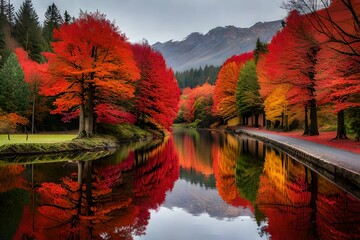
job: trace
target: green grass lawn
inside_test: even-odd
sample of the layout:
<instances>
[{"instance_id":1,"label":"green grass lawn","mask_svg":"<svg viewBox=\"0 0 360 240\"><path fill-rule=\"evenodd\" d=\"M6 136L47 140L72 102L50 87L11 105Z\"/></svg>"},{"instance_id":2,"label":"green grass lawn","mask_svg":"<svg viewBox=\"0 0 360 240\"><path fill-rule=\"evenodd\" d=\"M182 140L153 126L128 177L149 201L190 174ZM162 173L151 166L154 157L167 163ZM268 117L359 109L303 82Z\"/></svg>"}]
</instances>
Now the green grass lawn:
<instances>
[{"instance_id":1,"label":"green grass lawn","mask_svg":"<svg viewBox=\"0 0 360 240\"><path fill-rule=\"evenodd\" d=\"M5 144L20 143L51 143L67 141L71 140L77 136L76 134L29 134L28 136L28 140L26 140L26 134L10 134L10 140L8 140L8 135L6 134L0 134L0 146Z\"/></svg>"}]
</instances>

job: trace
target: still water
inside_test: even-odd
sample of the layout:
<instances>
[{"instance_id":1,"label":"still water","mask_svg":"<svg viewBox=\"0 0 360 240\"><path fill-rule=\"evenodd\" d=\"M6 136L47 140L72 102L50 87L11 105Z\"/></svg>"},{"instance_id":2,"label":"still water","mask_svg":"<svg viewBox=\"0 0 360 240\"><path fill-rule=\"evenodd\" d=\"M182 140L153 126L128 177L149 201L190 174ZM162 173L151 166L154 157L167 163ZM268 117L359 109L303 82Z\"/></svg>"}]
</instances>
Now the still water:
<instances>
[{"instance_id":1,"label":"still water","mask_svg":"<svg viewBox=\"0 0 360 240\"><path fill-rule=\"evenodd\" d=\"M163 141L158 140L125 145L116 153L106 152L90 154L83 156L60 156L62 163L51 157L51 163L0 165L0 239L159 239L251 239L360 239L360 201L300 163L279 151L251 138L216 132L188 130L175 130L174 134ZM23 159L15 161L27 161Z\"/></svg>"}]
</instances>

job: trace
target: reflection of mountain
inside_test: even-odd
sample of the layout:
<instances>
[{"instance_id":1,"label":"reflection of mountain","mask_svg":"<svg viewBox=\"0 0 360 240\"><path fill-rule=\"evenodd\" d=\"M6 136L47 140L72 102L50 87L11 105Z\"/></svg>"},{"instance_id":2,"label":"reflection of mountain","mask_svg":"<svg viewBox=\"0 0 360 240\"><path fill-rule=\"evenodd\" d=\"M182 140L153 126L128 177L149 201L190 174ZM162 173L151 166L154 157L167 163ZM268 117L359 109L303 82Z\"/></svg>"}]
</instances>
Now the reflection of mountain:
<instances>
[{"instance_id":1,"label":"reflection of mountain","mask_svg":"<svg viewBox=\"0 0 360 240\"><path fill-rule=\"evenodd\" d=\"M219 219L230 218L234 218L240 216L253 216L253 215L250 209L245 207L236 207L229 205L223 201L216 190L212 190L203 188L198 185L193 185L183 180L178 180L175 184L174 188L171 194L167 197L165 202L162 206L166 207L170 209L176 207L184 209L187 212L193 215L199 215L202 213L208 213L210 217L213 217Z\"/></svg>"},{"instance_id":2,"label":"reflection of mountain","mask_svg":"<svg viewBox=\"0 0 360 240\"><path fill-rule=\"evenodd\" d=\"M209 176L205 175L201 173L191 169L192 170L183 169L181 166L180 168L180 178L185 180L191 183L192 184L197 184L201 186L202 187L214 189L216 188L216 182L215 178L213 174Z\"/></svg>"}]
</instances>

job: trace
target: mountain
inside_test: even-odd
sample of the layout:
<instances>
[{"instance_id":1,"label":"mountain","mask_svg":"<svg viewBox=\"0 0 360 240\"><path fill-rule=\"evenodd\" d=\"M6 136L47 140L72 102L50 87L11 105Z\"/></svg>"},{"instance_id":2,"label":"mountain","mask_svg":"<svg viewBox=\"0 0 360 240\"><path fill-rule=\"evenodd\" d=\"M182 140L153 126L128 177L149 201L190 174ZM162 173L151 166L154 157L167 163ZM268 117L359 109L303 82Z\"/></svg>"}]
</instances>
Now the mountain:
<instances>
[{"instance_id":1,"label":"mountain","mask_svg":"<svg viewBox=\"0 0 360 240\"><path fill-rule=\"evenodd\" d=\"M220 66L228 58L233 55L236 55L253 50L255 46L257 38L264 42L270 42L271 39L281 27L281 20L277 21L267 22L259 22L249 28L239 28L234 26L218 27L214 28L204 35L197 32L189 34L183 41L175 41L171 40L163 43L157 42L151 46L162 53L168 65L172 67L176 71L182 71L194 68L204 67L206 65Z\"/></svg>"}]
</instances>

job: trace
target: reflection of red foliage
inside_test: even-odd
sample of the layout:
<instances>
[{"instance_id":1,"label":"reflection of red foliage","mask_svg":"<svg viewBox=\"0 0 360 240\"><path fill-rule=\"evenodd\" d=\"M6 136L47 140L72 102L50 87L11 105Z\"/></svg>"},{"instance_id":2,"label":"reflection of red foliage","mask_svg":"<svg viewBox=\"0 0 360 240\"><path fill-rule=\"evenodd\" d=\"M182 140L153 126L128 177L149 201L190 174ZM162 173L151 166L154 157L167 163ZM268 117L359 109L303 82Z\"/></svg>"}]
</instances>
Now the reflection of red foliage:
<instances>
[{"instance_id":1,"label":"reflection of red foliage","mask_svg":"<svg viewBox=\"0 0 360 240\"><path fill-rule=\"evenodd\" d=\"M333 184L327 181L323 178L319 178L318 187L319 192L317 202L316 200L317 210L318 234L321 239L360 239L360 213L352 210L354 209L360 209L360 202L341 190Z\"/></svg>"},{"instance_id":2,"label":"reflection of red foliage","mask_svg":"<svg viewBox=\"0 0 360 240\"><path fill-rule=\"evenodd\" d=\"M267 230L271 235L272 239L358 239L360 236L358 223L360 219L360 215L352 210L360 208L360 203L341 190L333 184L312 172L303 165L283 155L279 155L273 150L266 151L266 159L264 167L264 173L260 178L260 184L258 193L257 204L259 208L268 218L268 225Z\"/></svg>"},{"instance_id":3,"label":"reflection of red foliage","mask_svg":"<svg viewBox=\"0 0 360 240\"><path fill-rule=\"evenodd\" d=\"M146 154L150 156L147 160L146 163L135 171L135 175L134 192L135 196L140 198L141 207L144 207L154 209L158 208L165 200L166 192L172 189L175 181L179 178L179 161L174 148L173 139L171 138L165 143L151 152Z\"/></svg>"},{"instance_id":4,"label":"reflection of red foliage","mask_svg":"<svg viewBox=\"0 0 360 240\"><path fill-rule=\"evenodd\" d=\"M77 166L83 171L82 182L78 182L77 174L61 178L61 183L44 182L37 191L39 202L35 211L25 207L22 220L15 237L20 239L22 235L39 239L51 239L55 237L59 239L77 238L84 239L97 239L111 237L117 239L131 239L134 234L139 235L144 234L150 215L150 209L155 209L165 200L166 192L172 189L175 181L179 176L179 165L172 138L149 151L143 151L142 160L146 160L134 169L134 161L140 154L130 153L128 158L120 163L112 166L97 167L94 162L86 162Z\"/></svg>"},{"instance_id":5,"label":"reflection of red foliage","mask_svg":"<svg viewBox=\"0 0 360 240\"><path fill-rule=\"evenodd\" d=\"M5 166L0 166L0 193L2 192L6 192L16 188L21 188L23 185L23 181L21 177L22 172L26 169L23 165L7 165Z\"/></svg>"},{"instance_id":6,"label":"reflection of red foliage","mask_svg":"<svg viewBox=\"0 0 360 240\"><path fill-rule=\"evenodd\" d=\"M35 216L33 211L29 205L25 205L23 209L22 219L17 230L17 231L13 237L13 239L35 239L42 240L51 239L51 235L46 235L46 232L42 230L48 225L49 219L48 219L40 214L36 214ZM31 219L36 219L36 224L31 224Z\"/></svg>"},{"instance_id":7,"label":"reflection of red foliage","mask_svg":"<svg viewBox=\"0 0 360 240\"><path fill-rule=\"evenodd\" d=\"M308 232L307 232L310 227L310 215L312 211L308 205L308 201L302 203L298 202L299 205L293 205L291 201L276 187L272 179L265 175L260 177L260 183L257 201L260 211L266 215L268 220L268 225L267 230L271 235L272 239L309 239ZM301 197L301 193L294 193L297 197Z\"/></svg>"},{"instance_id":8,"label":"reflection of red foliage","mask_svg":"<svg viewBox=\"0 0 360 240\"><path fill-rule=\"evenodd\" d=\"M204 151L201 151L201 149L209 147L210 146L201 145L201 143L197 144L196 149L195 146L194 138L188 135L184 135L181 141L176 141L176 149L179 160L180 166L185 169L189 171L194 170L205 175L205 176L209 176L214 173L211 165L211 161L207 160L207 156Z\"/></svg>"}]
</instances>

